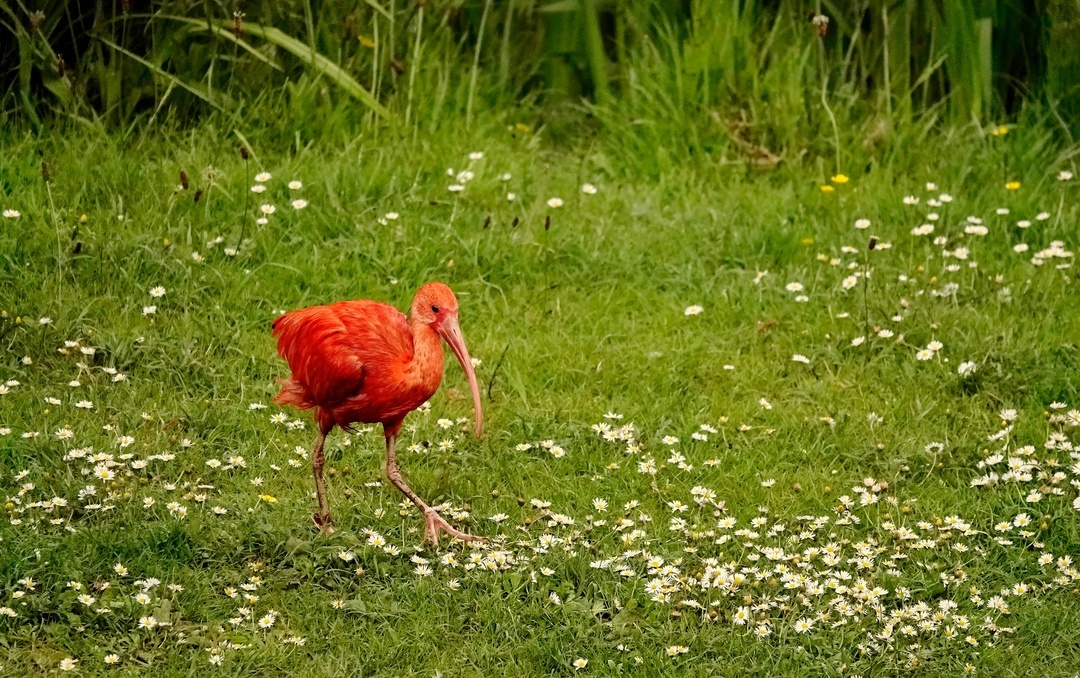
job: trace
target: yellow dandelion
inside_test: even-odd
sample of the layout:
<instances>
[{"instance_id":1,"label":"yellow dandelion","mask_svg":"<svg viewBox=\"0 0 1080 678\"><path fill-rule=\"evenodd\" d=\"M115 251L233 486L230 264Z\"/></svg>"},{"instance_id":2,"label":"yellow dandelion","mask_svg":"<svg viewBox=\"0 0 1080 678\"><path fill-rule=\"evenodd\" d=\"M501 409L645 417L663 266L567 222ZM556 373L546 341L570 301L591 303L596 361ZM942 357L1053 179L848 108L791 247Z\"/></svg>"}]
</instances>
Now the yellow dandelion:
<instances>
[{"instance_id":1,"label":"yellow dandelion","mask_svg":"<svg viewBox=\"0 0 1080 678\"><path fill-rule=\"evenodd\" d=\"M822 185L821 184L820 189L822 193L831 193L835 191L834 187L830 185Z\"/></svg>"},{"instance_id":2,"label":"yellow dandelion","mask_svg":"<svg viewBox=\"0 0 1080 678\"><path fill-rule=\"evenodd\" d=\"M845 184L850 180L846 175L842 174L838 174L831 177L831 181L836 184L840 185Z\"/></svg>"},{"instance_id":3,"label":"yellow dandelion","mask_svg":"<svg viewBox=\"0 0 1080 678\"><path fill-rule=\"evenodd\" d=\"M1017 190L1021 187L1021 183L1018 181L1010 181L1005 184L1006 190L1010 190L1012 191Z\"/></svg>"},{"instance_id":4,"label":"yellow dandelion","mask_svg":"<svg viewBox=\"0 0 1080 678\"><path fill-rule=\"evenodd\" d=\"M258 496L262 500L268 503L276 503L277 499L273 496L268 494L262 494Z\"/></svg>"}]
</instances>

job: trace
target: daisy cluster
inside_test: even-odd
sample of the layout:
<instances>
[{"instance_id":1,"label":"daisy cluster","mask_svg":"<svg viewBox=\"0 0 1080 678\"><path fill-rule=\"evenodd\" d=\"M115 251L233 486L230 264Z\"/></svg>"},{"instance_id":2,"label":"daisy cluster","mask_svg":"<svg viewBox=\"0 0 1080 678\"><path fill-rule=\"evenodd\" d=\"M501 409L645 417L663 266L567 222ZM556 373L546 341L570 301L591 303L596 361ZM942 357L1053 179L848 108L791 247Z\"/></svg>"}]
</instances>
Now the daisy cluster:
<instances>
[{"instance_id":1,"label":"daisy cluster","mask_svg":"<svg viewBox=\"0 0 1080 678\"><path fill-rule=\"evenodd\" d=\"M447 185L447 190L453 194L464 194L471 182L480 176L481 168L485 159L485 153L481 151L473 151L468 154L465 169L446 168L445 175L450 178L451 183ZM498 181L509 189L513 189L514 183L513 173L505 172L498 175ZM565 203L562 197L552 196L545 200L545 204L553 210L563 207ZM598 187L591 183L583 183L580 188L580 193L585 196L596 195L599 191ZM515 202L519 200L519 193L514 190L506 190L505 197L508 202ZM391 213L382 218L379 222L385 225L387 219L396 219L396 213Z\"/></svg>"},{"instance_id":2,"label":"daisy cluster","mask_svg":"<svg viewBox=\"0 0 1080 678\"><path fill-rule=\"evenodd\" d=\"M248 190L258 200L267 200L276 193L286 201L293 211L298 212L309 207L309 201L303 197L304 182L296 179L291 180L282 188L274 189L274 178L272 173L263 171L256 174ZM270 224L270 220L279 212L276 202L260 202L254 208L254 221L257 226L264 227ZM220 250L227 257L236 257L244 246L250 244L241 231L241 239L232 246L227 245ZM203 171L203 182L212 187L223 178L220 170L211 166ZM205 249L213 251L220 245L227 244L226 236L216 235L205 242ZM193 262L203 264L206 260L206 255L196 249L189 254ZM178 186L176 190L187 190L182 186Z\"/></svg>"},{"instance_id":3,"label":"daisy cluster","mask_svg":"<svg viewBox=\"0 0 1080 678\"><path fill-rule=\"evenodd\" d=\"M118 416L119 408L129 405L131 382L127 373L104 363L107 353L86 337L64 340L54 349L59 358L23 356L18 362L26 369L48 361L55 372L70 374L66 381L42 387L10 379L0 386L0 406L28 401L39 414L31 423L54 423L50 427L0 425L0 445L14 438L26 449L25 466L0 477L7 529L0 531L0 548L18 542L48 547L73 536L135 524L145 526L203 520L228 521L237 512L253 512L278 500L262 490L262 474L283 470L273 463L251 467L243 455L232 454L219 458L190 438L167 435L173 423L144 410L136 416ZM282 645L304 645L304 638L288 633L279 612L259 603L260 575L223 589L223 596L240 604L229 618L192 620L185 612L185 585L177 581L166 583L154 576L138 576L121 561L89 578L72 578L67 568L43 561L40 548L26 565L27 573L0 595L0 624L10 630L31 629L60 612L72 621L71 633L103 632L111 641L101 644L95 657L57 656L57 669L67 672L94 665L129 665L141 662L139 648L147 643L167 647L207 643L208 662L220 665L227 654L251 647L251 643L236 640L257 632ZM251 492L238 504L235 493L225 499L220 484L242 474ZM147 294L159 304L167 300L167 288L153 285ZM303 422L282 420L292 430L304 429ZM185 466L199 464L200 472L186 477ZM44 329L52 325L52 319L44 316L36 324ZM264 405L252 403L251 411L266 409ZM262 570L259 563L250 564L254 571ZM143 315L157 313L154 306ZM295 456L306 459L306 450Z\"/></svg>"},{"instance_id":4,"label":"daisy cluster","mask_svg":"<svg viewBox=\"0 0 1080 678\"><path fill-rule=\"evenodd\" d=\"M988 214L964 213L954 195L941 191L936 183L927 182L923 191L903 196L904 220L918 225L879 224L861 216L853 221L850 240L816 256L818 268L809 272L814 282L798 279L782 281L782 288L771 287L769 270L757 270L751 283L800 304L810 304L847 327L845 340L824 350L855 348L877 352L907 351L918 362L950 363L938 322L904 331L921 317L933 316L935 310L991 299L1003 305L1017 302L1014 286L1022 281L1028 287L1039 268L1060 271L1059 281L1068 284L1076 255L1064 240L1044 237L1043 232L1055 221L1049 210L1026 210L1018 214L1011 207L996 207ZM1006 274L986 271L979 265L982 254L1004 262L1014 277L1011 282ZM962 359L955 367L961 377L973 376L980 366L976 361ZM814 366L816 353L809 347L791 355L791 361ZM684 317L706 314L706 306L695 304L684 308ZM904 271L905 262L899 260L901 250L909 255L907 261L924 257L924 262ZM851 180L847 177L837 180L827 193L835 193ZM895 305L889 314L871 313L881 303ZM931 335L926 343L913 343L910 334ZM1058 182L1069 182L1074 178L1068 171L1057 174ZM803 244L813 244L814 238L805 238ZM896 293L896 300L881 297Z\"/></svg>"}]
</instances>

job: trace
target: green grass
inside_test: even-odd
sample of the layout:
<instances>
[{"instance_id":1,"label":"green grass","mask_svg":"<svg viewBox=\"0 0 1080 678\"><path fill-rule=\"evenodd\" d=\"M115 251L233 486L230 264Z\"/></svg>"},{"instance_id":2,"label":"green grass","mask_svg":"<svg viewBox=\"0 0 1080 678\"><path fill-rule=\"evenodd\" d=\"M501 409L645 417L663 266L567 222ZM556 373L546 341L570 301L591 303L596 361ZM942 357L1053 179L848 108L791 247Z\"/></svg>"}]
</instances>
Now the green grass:
<instances>
[{"instance_id":1,"label":"green grass","mask_svg":"<svg viewBox=\"0 0 1080 678\"><path fill-rule=\"evenodd\" d=\"M83 130L64 137L8 138L0 164L0 207L22 215L0 221L0 379L19 381L0 397L0 486L7 500L0 545L0 603L18 616L0 616L0 674L55 674L63 657L77 658L82 674L237 675L568 675L576 658L589 660L583 675L958 675L968 663L982 675L1071 675L1080 660L1075 576L1036 562L1041 552L1080 559L1074 464L1067 449L1043 449L1052 432L1076 433L1058 419L1080 404L1074 259L1030 260L1055 239L1076 247L1077 183L1056 181L1066 164L1019 129L1000 139L969 130L916 144L826 192L832 160L752 176L705 158L675 163L655 181L622 169L611 142L561 149L480 115L470 135L298 144L253 134L252 160L239 159L236 137L207 122L189 132L151 130L126 139ZM314 430L272 423L274 380L287 374L268 332L278 310L351 298L375 298L406 308L416 287L430 279L450 283L461 302L461 321L484 393L485 435L480 439L436 421L470 416L464 379L453 361L429 412L410 414L402 438L401 467L423 498L469 509L464 525L513 557L504 572L447 567L442 554L469 555L460 545L429 553L431 577L413 572L422 520L381 477L382 439L375 427L329 443L329 498L341 531L327 538L314 533L309 463L293 451L312 445ZM802 605L774 571L730 594L696 585L707 565L803 570L793 561L754 560L760 545L796 553L831 543L843 547L835 569L816 556L806 573L823 585L841 570L883 588L881 612L952 600L971 623L955 641L943 637L951 618L916 636L877 641L882 624L868 607L837 628L832 589ZM1035 446L1031 481L971 488L981 461L1002 447ZM643 549L679 566L667 602L651 601ZM637 453L590 430L611 410L636 426ZM771 624L767 639L733 623L745 596ZM64 456L86 447L113 455L115 479L96 480L89 459ZM737 527L718 528L720 508L693 502L694 487L710 488ZM1008 615L986 609L985 601L1022 581L1032 591L1008 598ZM869 507L853 491L866 477L889 484ZM447 167L475 172L463 193L450 193ZM903 526L934 542L928 549L911 549L895 532ZM943 258L937 235L971 251L967 259ZM715 540L761 516L767 525L718 545ZM874 551L872 570L849 563L860 543ZM941 214L933 236L912 236L931 210ZM401 548L398 556L369 545L367 529ZM831 617L800 635L794 623L827 610ZM1012 407L1015 426L1003 440L988 442ZM973 534L940 529L949 515L970 522ZM966 216L983 217L988 235L964 234ZM1023 512L1034 520L1028 529L994 530ZM206 460L243 456L245 468L211 468ZM262 195L248 191L259 170L274 174ZM945 345L929 361L916 360L917 351L935 339ZM809 515L829 522L796 544ZM868 267L872 275L845 292L841 280ZM159 578L142 605L134 579ZM278 207L265 226L252 221L263 202ZM550 511L572 517L574 526L549 526ZM568 540L538 554L543 533ZM147 614L173 626L137 629ZM560 459L537 443L546 439L566 450ZM704 423L717 429L703 441L690 438ZM251 603L240 584L261 577ZM956 199L939 207L926 206L941 191ZM645 534L626 547L619 537L637 528ZM278 614L267 631L255 623L272 609ZM651 457L657 473L639 473L638 463ZM986 616L1013 633L983 629ZM956 372L965 360L977 366L968 378ZM188 511L182 519L166 508L174 500ZM180 169L191 179L189 190L177 190ZM130 462L170 454L137 470ZM695 599L715 616L678 603ZM950 282L955 296L934 296ZM636 525L615 532L624 515Z\"/></svg>"}]
</instances>

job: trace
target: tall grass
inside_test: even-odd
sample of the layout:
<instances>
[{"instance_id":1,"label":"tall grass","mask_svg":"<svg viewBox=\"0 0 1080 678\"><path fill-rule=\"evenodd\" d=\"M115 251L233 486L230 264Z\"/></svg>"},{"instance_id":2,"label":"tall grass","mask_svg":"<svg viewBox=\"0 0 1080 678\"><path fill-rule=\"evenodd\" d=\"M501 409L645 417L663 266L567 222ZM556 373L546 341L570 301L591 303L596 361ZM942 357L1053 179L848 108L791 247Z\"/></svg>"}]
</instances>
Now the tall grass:
<instances>
[{"instance_id":1,"label":"tall grass","mask_svg":"<svg viewBox=\"0 0 1080 678\"><path fill-rule=\"evenodd\" d=\"M526 105L531 115L557 133L565 123L595 118L660 169L666 147L707 154L719 146L736 150L739 161L758 168L790 160L834 134L833 126L869 146L888 142L895 128L916 118L960 124L993 122L1019 114L1030 101L1058 105L1058 119L1075 130L1080 101L1073 54L1080 53L1080 11L1070 1L962 0L940 3L923 0L635 0L371 0L355 4L293 0L245 4L246 16L233 14L231 2L160 0L138 13L128 1L94 6L62 0L31 3L0 0L0 32L15 39L0 41L0 99L4 117L40 126L42 119L61 117L124 124L147 112L170 114L184 121L216 107L237 115L268 114L267 101L300 114L289 121L318 130L402 124L413 136L464 116L467 124L479 107ZM828 18L827 27L811 20L819 13Z\"/></svg>"}]
</instances>

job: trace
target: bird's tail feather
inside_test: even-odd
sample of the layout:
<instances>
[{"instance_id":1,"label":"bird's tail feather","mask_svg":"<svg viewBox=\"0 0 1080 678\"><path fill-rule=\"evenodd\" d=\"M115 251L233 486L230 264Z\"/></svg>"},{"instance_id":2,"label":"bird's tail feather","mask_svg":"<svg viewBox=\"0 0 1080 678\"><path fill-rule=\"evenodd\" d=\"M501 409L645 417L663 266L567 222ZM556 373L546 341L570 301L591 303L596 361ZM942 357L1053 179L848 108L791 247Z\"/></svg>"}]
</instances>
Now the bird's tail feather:
<instances>
[{"instance_id":1,"label":"bird's tail feather","mask_svg":"<svg viewBox=\"0 0 1080 678\"><path fill-rule=\"evenodd\" d=\"M287 379L277 379L282 388L280 392L272 401L279 405L290 405L299 409L310 409L316 405L309 398L306 389L293 378Z\"/></svg>"}]
</instances>

